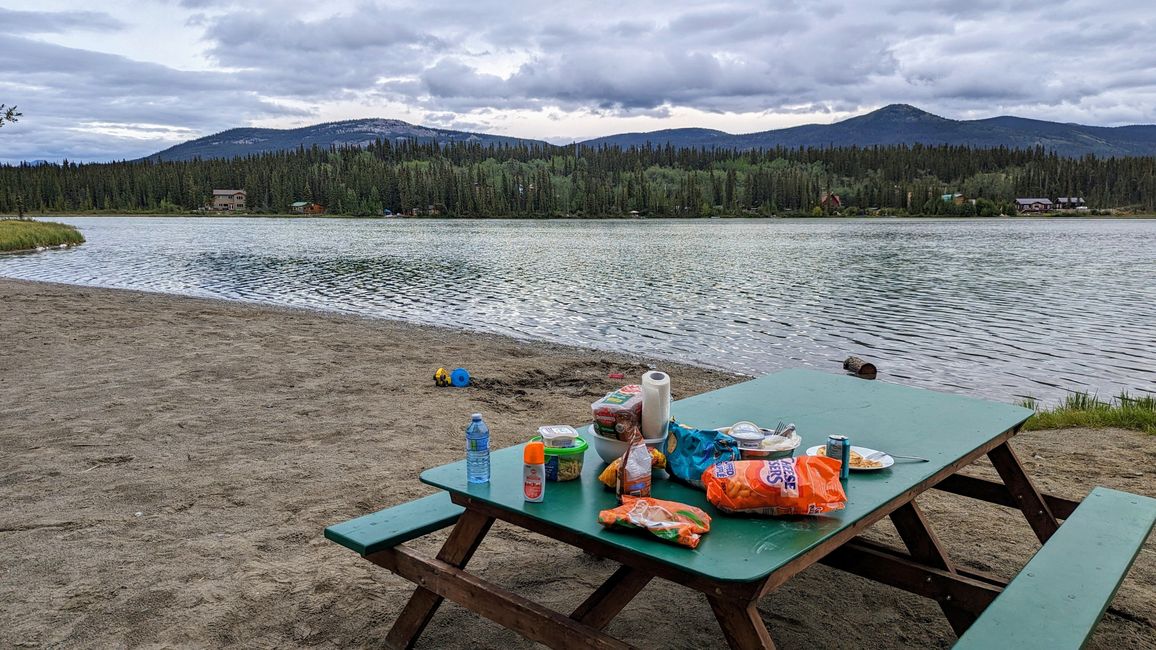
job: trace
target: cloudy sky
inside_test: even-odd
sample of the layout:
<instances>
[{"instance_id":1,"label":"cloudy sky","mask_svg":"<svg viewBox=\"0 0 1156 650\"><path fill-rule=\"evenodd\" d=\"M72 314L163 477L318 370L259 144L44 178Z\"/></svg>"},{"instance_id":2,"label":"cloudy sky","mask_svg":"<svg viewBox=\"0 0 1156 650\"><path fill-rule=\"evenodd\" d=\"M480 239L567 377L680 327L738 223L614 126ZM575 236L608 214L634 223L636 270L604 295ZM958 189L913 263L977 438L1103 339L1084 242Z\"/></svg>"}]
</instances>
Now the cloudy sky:
<instances>
[{"instance_id":1,"label":"cloudy sky","mask_svg":"<svg viewBox=\"0 0 1156 650\"><path fill-rule=\"evenodd\" d=\"M38 159L90 161L135 158L186 140L238 126L290 127L360 117L395 118L426 125L568 142L617 132L695 126L747 132L842 119L892 103L909 103L947 117L966 120L1003 114L1100 125L1156 123L1156 12L1149 1L938 0L627 2L476 0L393 2L331 0L326 2L188 0L120 1L0 0L0 103L19 105L23 119L0 129L0 162Z\"/></svg>"}]
</instances>

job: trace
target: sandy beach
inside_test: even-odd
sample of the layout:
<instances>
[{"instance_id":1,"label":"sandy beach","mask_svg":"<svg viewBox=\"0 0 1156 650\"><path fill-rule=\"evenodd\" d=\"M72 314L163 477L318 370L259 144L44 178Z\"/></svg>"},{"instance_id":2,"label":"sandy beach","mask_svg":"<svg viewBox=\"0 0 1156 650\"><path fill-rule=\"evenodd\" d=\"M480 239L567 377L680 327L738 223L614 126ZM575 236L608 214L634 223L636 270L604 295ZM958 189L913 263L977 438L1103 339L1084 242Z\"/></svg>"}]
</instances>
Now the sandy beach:
<instances>
[{"instance_id":1,"label":"sandy beach","mask_svg":"<svg viewBox=\"0 0 1156 650\"><path fill-rule=\"evenodd\" d=\"M590 402L621 383L607 373L637 377L654 362L674 376L676 399L743 380L724 373L616 354L406 324L210 300L0 279L0 647L378 647L413 586L321 537L324 526L433 492L416 480L421 470L463 457L463 429L473 411L485 413L497 447L520 443L541 424L585 421ZM817 565L759 603L765 620L780 648L943 648L955 638L938 607L932 602ZM1101 484L1156 497L1156 437L1120 430L1065 430L1021 434L1012 443L1043 490L1073 499ZM498 523L469 566L481 575L539 602L567 612L616 568L614 564ZM935 492L919 500L958 562L1007 577L1016 573L1037 546L1022 514ZM720 648L724 638L701 595L657 580L608 627L609 632L639 647ZM1156 543L1149 540L1089 647L1156 648ZM452 604L444 605L418 645L424 648L522 648L533 644ZM430 376L440 366L467 366L477 379L469 389L436 388ZM433 554L446 531L413 543ZM885 522L869 533L877 539L898 540ZM994 478L992 469L979 463L970 473ZM560 571L545 553L567 560Z\"/></svg>"}]
</instances>

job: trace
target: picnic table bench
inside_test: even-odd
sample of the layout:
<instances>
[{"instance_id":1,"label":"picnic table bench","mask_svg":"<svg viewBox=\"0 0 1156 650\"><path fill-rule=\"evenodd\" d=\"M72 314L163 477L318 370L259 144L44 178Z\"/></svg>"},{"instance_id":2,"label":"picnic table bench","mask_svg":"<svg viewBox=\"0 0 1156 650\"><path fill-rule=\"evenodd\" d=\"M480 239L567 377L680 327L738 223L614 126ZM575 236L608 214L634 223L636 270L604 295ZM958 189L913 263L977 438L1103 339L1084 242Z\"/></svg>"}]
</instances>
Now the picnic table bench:
<instances>
[{"instance_id":1,"label":"picnic table bench","mask_svg":"<svg viewBox=\"0 0 1156 650\"><path fill-rule=\"evenodd\" d=\"M1098 487L1090 494L960 639L954 648L982 650L999 647L1060 649L1082 647L1103 615L1156 521L1156 499Z\"/></svg>"},{"instance_id":2,"label":"picnic table bench","mask_svg":"<svg viewBox=\"0 0 1156 650\"><path fill-rule=\"evenodd\" d=\"M326 528L325 536L419 586L385 639L388 647L412 647L445 597L551 648L629 647L602 630L655 576L670 580L704 593L731 648L774 648L773 640L756 608L758 599L809 566L819 562L936 600L960 638L960 647L1080 647L1099 620L1156 520L1156 500L1099 488L1088 497L1088 505L1038 492L1007 442L1032 412L1018 407L817 372L786 371L676 402L671 409L677 419L701 427L724 426L741 419L764 422L792 419L808 444L820 444L828 433L848 433L856 444L931 458L930 463L898 464L885 471L855 474L847 481L848 507L824 517L792 518L727 517L708 504L702 492L673 481L655 481L652 495L701 507L713 516L712 530L694 552L643 536L603 529L596 521L597 511L615 506L614 496L595 479L603 464L590 449L581 480L549 484L544 503L524 503L521 494L521 445L493 452L490 484L468 484L463 461L426 470L420 480L444 491ZM621 563L621 567L569 615L551 610L464 570L496 518ZM934 488L1021 510L1043 547L1013 582L955 565L914 500L917 495ZM906 548L892 548L860 537L861 532L886 516L893 522ZM404 545L407 541L449 526L454 528L434 559ZM986 454L1003 482L987 481L957 471ZM1065 622L1040 636L1055 607Z\"/></svg>"}]
</instances>

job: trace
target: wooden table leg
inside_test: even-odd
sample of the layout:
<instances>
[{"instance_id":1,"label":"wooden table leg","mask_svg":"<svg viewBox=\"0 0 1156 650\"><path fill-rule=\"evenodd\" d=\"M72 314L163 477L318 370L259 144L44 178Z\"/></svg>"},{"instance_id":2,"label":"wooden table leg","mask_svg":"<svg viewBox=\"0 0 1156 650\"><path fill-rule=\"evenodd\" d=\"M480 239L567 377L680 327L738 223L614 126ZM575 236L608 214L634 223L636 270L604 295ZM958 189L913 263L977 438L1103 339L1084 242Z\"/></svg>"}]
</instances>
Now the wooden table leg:
<instances>
[{"instance_id":1,"label":"wooden table leg","mask_svg":"<svg viewBox=\"0 0 1156 650\"><path fill-rule=\"evenodd\" d=\"M531 640L557 650L630 650L634 647L612 637L602 631L584 624L450 564L424 555L404 545L400 545L379 551L366 557L370 561L443 597L452 600L467 609ZM473 639L467 634L457 634L454 640L458 645L469 645Z\"/></svg>"},{"instance_id":2,"label":"wooden table leg","mask_svg":"<svg viewBox=\"0 0 1156 650\"><path fill-rule=\"evenodd\" d=\"M895 510L890 517L905 545L913 558L932 567L945 570L953 574L957 573L952 562L936 536L930 528L929 523L913 500ZM950 603L950 596L946 596L944 600L939 601L940 606L957 635L961 635L976 619L975 615Z\"/></svg>"},{"instance_id":3,"label":"wooden table leg","mask_svg":"<svg viewBox=\"0 0 1156 650\"><path fill-rule=\"evenodd\" d=\"M948 477L935 486L936 489L1004 506L1018 509L1021 504L1013 497L1006 484L998 481L992 481L964 474L955 474ZM1073 500L1041 493L1044 500L1050 510L1057 519L1067 519L1080 504L1080 500Z\"/></svg>"},{"instance_id":4,"label":"wooden table leg","mask_svg":"<svg viewBox=\"0 0 1156 650\"><path fill-rule=\"evenodd\" d=\"M822 558L822 563L865 578L941 602L950 602L978 617L1000 593L1009 581L958 567L954 572L930 566L905 552L861 538L857 538Z\"/></svg>"},{"instance_id":5,"label":"wooden table leg","mask_svg":"<svg viewBox=\"0 0 1156 650\"><path fill-rule=\"evenodd\" d=\"M419 585L387 635L386 644L388 648L407 649L412 647L439 607L444 598ZM493 518L467 510L463 513L438 554L437 559L462 569L467 564L494 522Z\"/></svg>"},{"instance_id":6,"label":"wooden table leg","mask_svg":"<svg viewBox=\"0 0 1156 650\"><path fill-rule=\"evenodd\" d=\"M737 602L708 595L707 598L730 647L735 650L774 649L775 645L757 609L757 600L748 602L745 606Z\"/></svg>"},{"instance_id":7,"label":"wooden table leg","mask_svg":"<svg viewBox=\"0 0 1156 650\"><path fill-rule=\"evenodd\" d=\"M597 629L603 629L650 581L654 576L639 569L623 565L580 605L574 611L569 617Z\"/></svg>"},{"instance_id":8,"label":"wooden table leg","mask_svg":"<svg viewBox=\"0 0 1156 650\"><path fill-rule=\"evenodd\" d=\"M1041 543L1045 543L1058 529L1059 524L1047 502L1031 481L1019 460L1007 442L988 451L988 457L1028 521Z\"/></svg>"}]
</instances>

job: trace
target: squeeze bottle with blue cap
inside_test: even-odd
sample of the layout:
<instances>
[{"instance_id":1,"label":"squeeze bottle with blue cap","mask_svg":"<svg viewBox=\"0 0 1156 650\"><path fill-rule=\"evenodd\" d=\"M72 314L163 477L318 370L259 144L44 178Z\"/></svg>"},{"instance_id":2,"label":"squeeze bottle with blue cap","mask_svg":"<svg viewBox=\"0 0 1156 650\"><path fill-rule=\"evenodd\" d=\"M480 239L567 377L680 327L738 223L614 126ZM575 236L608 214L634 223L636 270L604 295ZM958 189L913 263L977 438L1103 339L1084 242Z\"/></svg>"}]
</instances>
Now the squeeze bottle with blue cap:
<instances>
[{"instance_id":1,"label":"squeeze bottle with blue cap","mask_svg":"<svg viewBox=\"0 0 1156 650\"><path fill-rule=\"evenodd\" d=\"M469 483L488 483L490 478L489 430L480 413L476 413L471 416L471 421L466 430L467 454L467 478Z\"/></svg>"}]
</instances>

